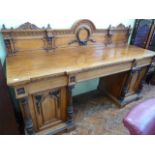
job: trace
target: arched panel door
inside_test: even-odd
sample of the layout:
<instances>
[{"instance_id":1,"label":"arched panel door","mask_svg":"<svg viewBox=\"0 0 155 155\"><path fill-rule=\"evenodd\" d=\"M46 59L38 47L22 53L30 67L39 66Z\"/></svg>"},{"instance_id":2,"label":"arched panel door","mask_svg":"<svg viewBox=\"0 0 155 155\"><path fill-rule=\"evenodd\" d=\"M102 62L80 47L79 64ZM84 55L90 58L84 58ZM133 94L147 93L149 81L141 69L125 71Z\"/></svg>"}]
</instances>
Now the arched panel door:
<instances>
[{"instance_id":1,"label":"arched panel door","mask_svg":"<svg viewBox=\"0 0 155 155\"><path fill-rule=\"evenodd\" d=\"M61 89L48 90L34 95L33 98L34 105L35 109L36 116L38 129L40 131L45 129L56 125L62 122L65 118L66 117L61 114L64 114L65 109L63 108L65 103L64 104L65 92L65 88L61 88Z\"/></svg>"}]
</instances>

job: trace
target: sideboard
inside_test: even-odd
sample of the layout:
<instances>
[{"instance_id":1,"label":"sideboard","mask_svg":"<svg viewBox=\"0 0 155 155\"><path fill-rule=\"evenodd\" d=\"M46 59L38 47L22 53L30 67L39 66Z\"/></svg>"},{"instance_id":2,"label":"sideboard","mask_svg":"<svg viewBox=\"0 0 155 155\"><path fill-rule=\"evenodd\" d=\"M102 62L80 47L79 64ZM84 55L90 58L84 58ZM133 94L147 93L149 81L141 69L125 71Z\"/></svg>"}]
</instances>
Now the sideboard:
<instances>
[{"instance_id":1,"label":"sideboard","mask_svg":"<svg viewBox=\"0 0 155 155\"><path fill-rule=\"evenodd\" d=\"M7 29L4 24L3 27L2 32L7 51L7 61L6 65L7 77L7 83L9 87L13 88L17 99L19 101L20 107L25 124L25 134L55 134L65 130L70 130L75 127L75 123L73 117L72 91L76 83L90 79L99 78L100 80L98 88L103 94L109 96L114 102L123 107L126 104L141 97L141 92L147 73L154 65L155 53L149 50L143 49L135 46L131 46L127 44L130 31L130 27L125 27L122 23L115 27L110 26L106 29L97 29L93 23L89 20L80 20L73 25L70 29L57 30L53 29L48 24L47 28L39 28L35 25L28 22L15 29Z\"/></svg>"}]
</instances>

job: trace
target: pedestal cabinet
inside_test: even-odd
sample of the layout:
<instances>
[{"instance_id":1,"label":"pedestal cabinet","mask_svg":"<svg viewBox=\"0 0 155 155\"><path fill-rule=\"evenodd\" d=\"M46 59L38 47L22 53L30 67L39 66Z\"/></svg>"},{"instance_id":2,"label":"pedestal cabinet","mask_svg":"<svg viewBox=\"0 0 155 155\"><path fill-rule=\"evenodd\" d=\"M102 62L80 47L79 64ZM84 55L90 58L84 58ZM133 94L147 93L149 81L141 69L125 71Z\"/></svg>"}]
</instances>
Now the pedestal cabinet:
<instances>
[{"instance_id":1,"label":"pedestal cabinet","mask_svg":"<svg viewBox=\"0 0 155 155\"><path fill-rule=\"evenodd\" d=\"M145 67L139 68L134 68L127 72L125 72L100 78L99 85L98 87L100 91L102 91L117 103L119 104L117 105L123 106L128 103L132 101L140 98L141 96L140 92L141 92L146 76L148 69L151 66L147 66Z\"/></svg>"},{"instance_id":2,"label":"pedestal cabinet","mask_svg":"<svg viewBox=\"0 0 155 155\"><path fill-rule=\"evenodd\" d=\"M22 112L25 122L26 133L30 134L42 132L39 134L46 134L46 130L48 130L48 133L52 134L53 132L53 130L49 131L50 128L54 127L54 132L59 132L55 130L57 129L56 128L61 126L58 126L63 124L61 123L66 121L66 96L66 88L64 87L60 87L62 88L51 89L36 93L28 95L27 97L22 97L24 98L19 99ZM23 88L19 88L15 90L18 91L18 89L22 89Z\"/></svg>"}]
</instances>

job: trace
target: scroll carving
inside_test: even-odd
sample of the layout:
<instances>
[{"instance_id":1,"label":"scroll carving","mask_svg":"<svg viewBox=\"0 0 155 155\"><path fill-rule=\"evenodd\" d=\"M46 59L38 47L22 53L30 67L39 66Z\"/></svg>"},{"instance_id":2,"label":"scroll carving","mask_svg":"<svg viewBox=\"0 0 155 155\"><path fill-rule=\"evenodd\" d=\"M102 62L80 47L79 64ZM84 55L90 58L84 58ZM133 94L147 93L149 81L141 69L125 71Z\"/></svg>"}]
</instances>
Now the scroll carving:
<instances>
[{"instance_id":1,"label":"scroll carving","mask_svg":"<svg viewBox=\"0 0 155 155\"><path fill-rule=\"evenodd\" d=\"M40 115L40 109L42 108L40 108L42 100L42 95L37 95L36 97L35 95L36 103L37 111Z\"/></svg>"},{"instance_id":2,"label":"scroll carving","mask_svg":"<svg viewBox=\"0 0 155 155\"><path fill-rule=\"evenodd\" d=\"M60 91L58 90L52 90L54 91L49 91L49 93L45 95L41 95L40 93L40 95L36 95L35 98L36 101L35 101L38 114L41 114L41 105L42 103L46 98L47 97L49 96L53 98L55 103L59 109L60 105L59 106L60 102Z\"/></svg>"},{"instance_id":3,"label":"scroll carving","mask_svg":"<svg viewBox=\"0 0 155 155\"><path fill-rule=\"evenodd\" d=\"M50 96L53 97L57 106L57 109L61 108L60 107L60 91L59 90L55 90L55 91L49 93Z\"/></svg>"}]
</instances>

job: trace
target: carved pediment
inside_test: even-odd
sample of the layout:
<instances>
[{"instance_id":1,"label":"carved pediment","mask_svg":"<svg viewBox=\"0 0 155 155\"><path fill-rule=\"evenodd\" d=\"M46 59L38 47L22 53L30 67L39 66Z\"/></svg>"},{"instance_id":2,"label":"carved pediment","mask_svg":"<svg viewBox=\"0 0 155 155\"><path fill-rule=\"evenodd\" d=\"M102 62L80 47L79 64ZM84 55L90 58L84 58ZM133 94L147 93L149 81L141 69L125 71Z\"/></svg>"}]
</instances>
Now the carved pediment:
<instances>
[{"instance_id":1,"label":"carved pediment","mask_svg":"<svg viewBox=\"0 0 155 155\"><path fill-rule=\"evenodd\" d=\"M23 24L18 27L17 29L39 29L36 25L29 23L31 22L27 22Z\"/></svg>"}]
</instances>

